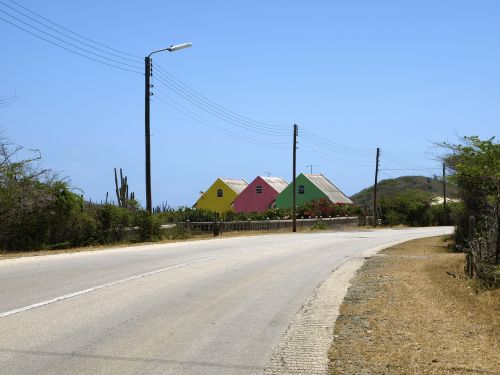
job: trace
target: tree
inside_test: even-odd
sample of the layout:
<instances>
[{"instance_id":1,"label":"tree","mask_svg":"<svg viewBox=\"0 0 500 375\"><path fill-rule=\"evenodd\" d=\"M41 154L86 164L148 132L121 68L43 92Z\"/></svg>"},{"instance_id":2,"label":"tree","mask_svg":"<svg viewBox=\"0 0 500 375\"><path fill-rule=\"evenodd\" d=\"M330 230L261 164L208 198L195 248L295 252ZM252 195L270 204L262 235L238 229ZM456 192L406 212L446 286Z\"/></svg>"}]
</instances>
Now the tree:
<instances>
[{"instance_id":1,"label":"tree","mask_svg":"<svg viewBox=\"0 0 500 375\"><path fill-rule=\"evenodd\" d=\"M441 145L452 152L444 158L446 165L451 172L450 180L457 184L464 209L457 226L456 235L457 245L467 253L468 265L468 272L472 276L477 269L476 258L479 253L483 254L482 261L500 265L500 239L499 234L500 216L499 212L500 204L500 144L496 142L494 137L483 141L477 136L463 137L461 144L453 144L445 143Z\"/></svg>"},{"instance_id":2,"label":"tree","mask_svg":"<svg viewBox=\"0 0 500 375\"><path fill-rule=\"evenodd\" d=\"M385 224L392 225L404 224L412 226L427 226L431 224L431 202L433 197L432 193L427 192L415 189L408 189L389 197L385 197L382 199L380 204L382 213L382 219Z\"/></svg>"}]
</instances>

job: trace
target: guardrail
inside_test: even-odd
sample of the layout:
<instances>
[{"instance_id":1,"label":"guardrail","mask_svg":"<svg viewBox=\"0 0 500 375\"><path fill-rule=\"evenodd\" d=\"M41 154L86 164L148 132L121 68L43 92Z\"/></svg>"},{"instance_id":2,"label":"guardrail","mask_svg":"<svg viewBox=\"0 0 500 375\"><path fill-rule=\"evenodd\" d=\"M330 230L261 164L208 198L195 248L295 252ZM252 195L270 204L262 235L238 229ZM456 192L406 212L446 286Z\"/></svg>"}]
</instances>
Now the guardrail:
<instances>
[{"instance_id":1,"label":"guardrail","mask_svg":"<svg viewBox=\"0 0 500 375\"><path fill-rule=\"evenodd\" d=\"M250 220L246 221L214 222L182 222L175 224L178 226L184 226L185 229L193 231L204 232L218 232L240 231L255 230L272 230L286 228L290 228L293 226L293 222L290 218L286 220L264 220L254 221ZM347 227L367 225L369 221L368 217L364 218L352 217L334 217L332 218L321 218L297 219L297 228L311 227L317 224L322 223L331 229L341 229Z\"/></svg>"}]
</instances>

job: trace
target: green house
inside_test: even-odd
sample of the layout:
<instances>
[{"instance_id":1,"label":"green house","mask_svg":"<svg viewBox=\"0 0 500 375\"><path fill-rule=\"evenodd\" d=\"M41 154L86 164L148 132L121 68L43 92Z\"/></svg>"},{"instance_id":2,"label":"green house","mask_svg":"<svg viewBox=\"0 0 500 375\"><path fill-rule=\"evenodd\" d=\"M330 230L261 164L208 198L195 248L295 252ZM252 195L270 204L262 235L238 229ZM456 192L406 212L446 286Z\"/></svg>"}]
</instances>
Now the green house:
<instances>
[{"instance_id":1,"label":"green house","mask_svg":"<svg viewBox=\"0 0 500 375\"><path fill-rule=\"evenodd\" d=\"M320 174L301 174L296 177L296 205L299 206L304 203L324 198L328 199L333 203L352 204L353 202L343 193L324 176ZM275 204L277 208L291 208L293 205L293 185L291 182L278 196L276 199Z\"/></svg>"}]
</instances>

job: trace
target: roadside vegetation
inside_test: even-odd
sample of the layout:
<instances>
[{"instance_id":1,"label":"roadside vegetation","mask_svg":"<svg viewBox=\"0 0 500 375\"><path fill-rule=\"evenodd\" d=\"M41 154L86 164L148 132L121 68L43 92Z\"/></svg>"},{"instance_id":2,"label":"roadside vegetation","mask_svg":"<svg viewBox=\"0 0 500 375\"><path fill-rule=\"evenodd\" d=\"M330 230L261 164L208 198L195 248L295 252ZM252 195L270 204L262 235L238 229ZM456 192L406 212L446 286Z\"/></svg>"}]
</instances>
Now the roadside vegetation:
<instances>
[{"instance_id":1,"label":"roadside vegetation","mask_svg":"<svg viewBox=\"0 0 500 375\"><path fill-rule=\"evenodd\" d=\"M397 192L390 196L386 196L381 199L379 207L379 216L382 220L382 224L388 226L404 225L413 226L452 225L455 213L461 209L461 204L456 202L447 202L446 213L442 204L434 204L435 194L415 189L408 189Z\"/></svg>"},{"instance_id":2,"label":"roadside vegetation","mask_svg":"<svg viewBox=\"0 0 500 375\"><path fill-rule=\"evenodd\" d=\"M262 213L229 213L220 218L212 212L188 207L172 208L167 205L156 207L154 215L148 215L131 193L129 198L126 180L120 173L121 187L116 186L121 198L126 197L126 204L94 203L85 200L78 190L71 187L68 179L62 178L52 171L42 167L40 154L36 151L27 151L11 145L4 139L0 139L0 245L0 251L46 250L120 243L129 243L170 239L186 239L200 235L182 226L175 226L176 223L226 221L286 220L292 218L292 210L272 208ZM498 144L492 140L482 141L472 136L459 145L443 144L452 153L445 158L448 169L452 173L448 182L453 195L462 199L459 203L448 202L446 212L441 204L433 204L440 181L436 178L427 180L427 191L420 188L421 178L401 177L402 184L399 191L394 183L387 183L391 194L381 194L379 212L383 225L394 226L400 225L421 226L452 224L457 225L456 242L458 251L466 251L468 272L471 277L477 277L490 283L498 278L498 243L499 167ZM334 204L325 198L301 205L297 209L297 218L322 218L352 216L364 217L372 215L371 207L358 205ZM319 223L312 228L316 231L329 228ZM369 189L357 194L364 197ZM161 224L173 224L163 229Z\"/></svg>"},{"instance_id":3,"label":"roadside vegetation","mask_svg":"<svg viewBox=\"0 0 500 375\"><path fill-rule=\"evenodd\" d=\"M466 272L468 276L477 279L486 287L498 286L500 278L500 234L499 230L500 218L500 145L494 138L483 140L475 136L463 138L462 142L458 144L452 144L446 143L442 145L450 153L445 158L446 165L452 173L450 179L458 186L458 193L462 203L452 214L456 227L455 234L456 250L466 254Z\"/></svg>"},{"instance_id":4,"label":"roadside vegetation","mask_svg":"<svg viewBox=\"0 0 500 375\"><path fill-rule=\"evenodd\" d=\"M377 192L379 199L389 198L403 191L409 190L418 191L429 193L434 197L443 195L443 182L441 176L434 175L433 177L419 176L403 176L395 178L390 178L382 180L378 184ZM373 207L373 185L371 187L364 189L350 197L352 201L362 207ZM450 183L447 187L447 197L452 199L458 197L457 187Z\"/></svg>"},{"instance_id":5,"label":"roadside vegetation","mask_svg":"<svg viewBox=\"0 0 500 375\"><path fill-rule=\"evenodd\" d=\"M86 201L80 192L71 187L68 179L62 178L52 171L43 168L40 152L12 146L4 139L0 139L0 252L13 252L39 250L54 250L90 246L151 241L188 239L200 235L181 226L172 225L161 229L162 224L185 222L212 222L215 218L212 212L186 207L173 209L167 206L156 208L154 215L149 215L133 197L120 207L110 203L99 204ZM298 209L298 215L305 218L325 216L356 216L361 212L356 206L342 205L333 205L325 200L304 205ZM291 219L291 210L270 209L264 213L246 214L228 214L223 218L227 221L242 220Z\"/></svg>"}]
</instances>

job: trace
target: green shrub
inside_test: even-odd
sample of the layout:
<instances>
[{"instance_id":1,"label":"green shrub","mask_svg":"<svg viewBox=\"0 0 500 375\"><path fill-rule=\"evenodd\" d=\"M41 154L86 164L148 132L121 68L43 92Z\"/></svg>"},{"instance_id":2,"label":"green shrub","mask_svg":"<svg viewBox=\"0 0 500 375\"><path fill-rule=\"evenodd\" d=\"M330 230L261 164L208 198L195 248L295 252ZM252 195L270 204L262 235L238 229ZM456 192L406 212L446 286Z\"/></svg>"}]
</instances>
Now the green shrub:
<instances>
[{"instance_id":1,"label":"green shrub","mask_svg":"<svg viewBox=\"0 0 500 375\"><path fill-rule=\"evenodd\" d=\"M160 219L157 215L151 214L145 211L140 211L135 213L134 222L135 226L139 227L139 237L141 241L152 241L160 238L160 225L161 227Z\"/></svg>"},{"instance_id":2,"label":"green shrub","mask_svg":"<svg viewBox=\"0 0 500 375\"><path fill-rule=\"evenodd\" d=\"M393 196L382 199L380 204L382 215L383 224L392 225L404 224L412 226L427 226L431 224L431 202L433 197L431 193L411 189L398 193Z\"/></svg>"},{"instance_id":3,"label":"green shrub","mask_svg":"<svg viewBox=\"0 0 500 375\"><path fill-rule=\"evenodd\" d=\"M95 215L97 223L97 238L100 243L118 242L123 240L125 229L130 226L130 212L126 209L108 204L95 207Z\"/></svg>"}]
</instances>

